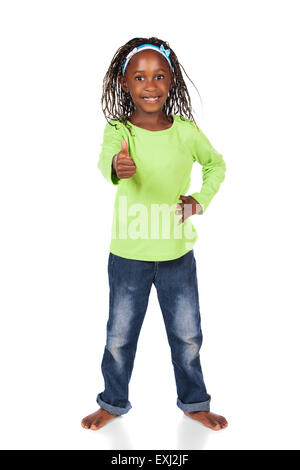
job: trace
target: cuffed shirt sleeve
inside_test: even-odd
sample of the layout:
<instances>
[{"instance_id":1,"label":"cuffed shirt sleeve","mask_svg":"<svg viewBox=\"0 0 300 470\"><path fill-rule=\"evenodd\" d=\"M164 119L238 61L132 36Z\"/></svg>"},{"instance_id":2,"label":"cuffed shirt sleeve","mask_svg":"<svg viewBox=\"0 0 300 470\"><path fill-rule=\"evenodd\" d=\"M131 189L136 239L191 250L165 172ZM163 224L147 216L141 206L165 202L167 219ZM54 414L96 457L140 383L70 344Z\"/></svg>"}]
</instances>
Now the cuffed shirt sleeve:
<instances>
[{"instance_id":1,"label":"cuffed shirt sleeve","mask_svg":"<svg viewBox=\"0 0 300 470\"><path fill-rule=\"evenodd\" d=\"M120 152L121 148L121 141L123 138L120 128L120 124L117 123L117 127L115 127L116 121L113 121L113 124L107 123L104 130L103 141L102 140L101 152L99 156L98 165L97 165L105 179L109 182L115 185L119 183L120 179L113 170L112 163L114 155Z\"/></svg>"}]
</instances>

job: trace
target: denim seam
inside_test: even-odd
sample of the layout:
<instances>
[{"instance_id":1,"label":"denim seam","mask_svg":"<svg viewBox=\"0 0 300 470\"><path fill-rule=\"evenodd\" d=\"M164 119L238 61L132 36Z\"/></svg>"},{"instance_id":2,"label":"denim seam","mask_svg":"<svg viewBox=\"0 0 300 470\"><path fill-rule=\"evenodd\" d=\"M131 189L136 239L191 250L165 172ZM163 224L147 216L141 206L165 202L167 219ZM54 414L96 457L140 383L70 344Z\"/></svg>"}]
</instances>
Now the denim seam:
<instances>
[{"instance_id":1,"label":"denim seam","mask_svg":"<svg viewBox=\"0 0 300 470\"><path fill-rule=\"evenodd\" d=\"M114 284L115 284L114 281L114 256L112 257L111 270L111 282L112 290L111 301L114 296L115 287ZM110 308L112 308L112 304L111 303Z\"/></svg>"},{"instance_id":2,"label":"denim seam","mask_svg":"<svg viewBox=\"0 0 300 470\"><path fill-rule=\"evenodd\" d=\"M160 262L155 261L154 264L155 269L154 272L154 276L153 281L155 281L157 275L158 267L158 263Z\"/></svg>"}]
</instances>

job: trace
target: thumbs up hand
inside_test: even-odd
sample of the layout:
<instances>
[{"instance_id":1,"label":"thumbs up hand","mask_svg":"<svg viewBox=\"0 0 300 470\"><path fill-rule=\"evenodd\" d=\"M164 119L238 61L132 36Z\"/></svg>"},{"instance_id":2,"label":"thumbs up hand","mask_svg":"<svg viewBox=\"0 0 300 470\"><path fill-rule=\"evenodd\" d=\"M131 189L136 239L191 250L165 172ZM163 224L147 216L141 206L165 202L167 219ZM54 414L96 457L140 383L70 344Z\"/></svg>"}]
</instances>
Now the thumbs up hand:
<instances>
[{"instance_id":1,"label":"thumbs up hand","mask_svg":"<svg viewBox=\"0 0 300 470\"><path fill-rule=\"evenodd\" d=\"M118 178L130 178L135 172L136 174L136 166L134 160L130 157L126 140L123 139L121 142L121 147L122 147L121 151L116 155L118 155L116 159L117 162L115 166L115 161L113 162L113 166L116 172Z\"/></svg>"}]
</instances>

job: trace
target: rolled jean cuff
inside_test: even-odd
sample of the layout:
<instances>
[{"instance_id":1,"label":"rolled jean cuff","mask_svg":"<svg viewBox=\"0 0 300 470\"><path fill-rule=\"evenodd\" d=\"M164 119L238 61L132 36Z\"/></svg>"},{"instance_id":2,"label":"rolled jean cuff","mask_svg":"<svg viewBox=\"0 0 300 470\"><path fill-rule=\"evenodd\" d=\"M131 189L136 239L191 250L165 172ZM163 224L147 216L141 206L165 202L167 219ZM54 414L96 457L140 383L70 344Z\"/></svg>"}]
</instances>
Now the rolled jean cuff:
<instances>
[{"instance_id":1,"label":"rolled jean cuff","mask_svg":"<svg viewBox=\"0 0 300 470\"><path fill-rule=\"evenodd\" d=\"M102 394L98 394L97 398L96 400L100 407L110 413L119 415L126 414L132 407L130 403L129 401L128 404L126 408L123 408L111 405L103 401L100 396Z\"/></svg>"},{"instance_id":2,"label":"rolled jean cuff","mask_svg":"<svg viewBox=\"0 0 300 470\"><path fill-rule=\"evenodd\" d=\"M187 412L202 411L210 411L210 406L211 396L207 401L203 402L194 403L188 404L182 403L178 397L177 399L177 406L182 410Z\"/></svg>"}]
</instances>

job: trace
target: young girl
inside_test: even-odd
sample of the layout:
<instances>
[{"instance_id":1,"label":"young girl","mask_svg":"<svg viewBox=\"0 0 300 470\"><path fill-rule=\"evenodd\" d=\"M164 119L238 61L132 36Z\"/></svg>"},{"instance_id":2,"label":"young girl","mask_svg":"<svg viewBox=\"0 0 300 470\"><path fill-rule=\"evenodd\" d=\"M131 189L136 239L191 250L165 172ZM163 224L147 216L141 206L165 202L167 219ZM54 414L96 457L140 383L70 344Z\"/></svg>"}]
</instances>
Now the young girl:
<instances>
[{"instance_id":1,"label":"young girl","mask_svg":"<svg viewBox=\"0 0 300 470\"><path fill-rule=\"evenodd\" d=\"M226 418L210 412L210 396L207 392L203 377L199 355L202 339L196 268L193 246L197 239L197 233L190 220L191 215L204 213L225 177L225 164L222 156L216 151L196 124L192 115L190 97L180 69L180 65L176 55L167 42L153 38L133 38L117 51L104 78L102 102L103 111L107 120L98 167L109 182L118 187L114 208L113 228L108 263L108 270L110 293L106 343L101 367L106 389L97 395L97 399L100 409L82 420L82 426L87 429L97 430L113 418L126 413L130 410L131 404L128 400L128 387L133 367L139 334L147 308L151 286L155 285L171 351L177 390L177 406L188 416L216 431L227 426ZM189 188L192 165L196 161L202 165L203 180L201 190L190 195L184 195Z\"/></svg>"}]
</instances>

